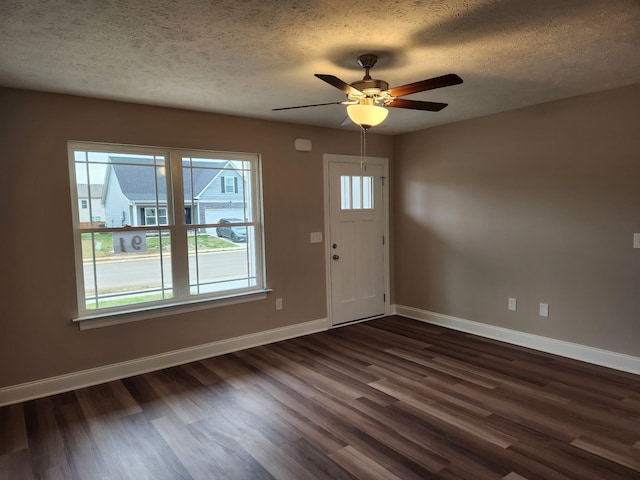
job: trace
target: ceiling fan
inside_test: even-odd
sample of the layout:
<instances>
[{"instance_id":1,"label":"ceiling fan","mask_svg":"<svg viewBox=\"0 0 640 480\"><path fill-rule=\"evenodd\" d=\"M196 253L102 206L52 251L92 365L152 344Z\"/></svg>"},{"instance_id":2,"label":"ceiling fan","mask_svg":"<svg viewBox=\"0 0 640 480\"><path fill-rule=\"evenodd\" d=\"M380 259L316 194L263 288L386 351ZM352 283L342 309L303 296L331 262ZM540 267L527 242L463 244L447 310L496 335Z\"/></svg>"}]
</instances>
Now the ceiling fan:
<instances>
[{"instance_id":1,"label":"ceiling fan","mask_svg":"<svg viewBox=\"0 0 640 480\"><path fill-rule=\"evenodd\" d=\"M365 130L384 121L388 113L385 107L402 108L437 112L446 107L446 103L411 100L400 98L406 95L454 85L464 82L457 74L448 74L396 87L390 89L388 82L370 77L370 69L376 64L378 57L374 54L366 54L358 57L358 64L365 69L364 79L348 84L334 75L322 74L315 74L316 77L339 89L347 95L347 100L343 101L279 108L272 109L275 111L338 104L347 105L347 113L350 119Z\"/></svg>"}]
</instances>

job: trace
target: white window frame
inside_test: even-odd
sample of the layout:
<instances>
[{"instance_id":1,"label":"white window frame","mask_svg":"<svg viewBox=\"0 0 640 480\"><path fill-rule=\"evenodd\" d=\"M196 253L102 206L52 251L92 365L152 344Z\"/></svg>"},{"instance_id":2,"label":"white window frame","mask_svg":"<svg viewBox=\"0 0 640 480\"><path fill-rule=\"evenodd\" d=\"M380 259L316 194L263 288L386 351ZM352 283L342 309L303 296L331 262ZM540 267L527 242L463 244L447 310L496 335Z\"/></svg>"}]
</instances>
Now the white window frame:
<instances>
[{"instance_id":1,"label":"white window frame","mask_svg":"<svg viewBox=\"0 0 640 480\"><path fill-rule=\"evenodd\" d=\"M83 142L68 142L68 146L74 237L78 314L73 320L79 324L81 329L91 328L176 314L181 312L264 299L269 291L266 287L263 216L261 159L259 154L137 146ZM165 157L167 188L167 207L154 207L159 214L158 208L166 208L168 225L125 227L141 230L160 227L171 232L171 250L173 297L169 299L132 304L124 307L112 307L96 309L87 309L83 273L84 266L81 235L90 232L102 233L123 230L120 226L83 228L80 221L77 191L75 151L147 155ZM249 162L251 175L250 189L251 209L255 215L242 224L255 230L251 251L256 284L248 287L203 294L194 294L189 291L189 253L187 243L187 231L193 228L193 224L185 224L183 211L185 207L182 176L183 168L182 161L184 157L215 158Z\"/></svg>"}]
</instances>

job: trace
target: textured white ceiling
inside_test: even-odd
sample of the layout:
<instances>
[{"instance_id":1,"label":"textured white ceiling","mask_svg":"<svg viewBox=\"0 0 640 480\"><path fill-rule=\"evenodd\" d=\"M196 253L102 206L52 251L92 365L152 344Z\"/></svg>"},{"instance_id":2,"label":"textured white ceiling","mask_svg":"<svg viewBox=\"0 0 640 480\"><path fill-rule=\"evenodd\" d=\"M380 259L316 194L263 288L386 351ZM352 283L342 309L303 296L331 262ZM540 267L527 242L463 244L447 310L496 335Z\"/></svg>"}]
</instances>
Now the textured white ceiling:
<instances>
[{"instance_id":1,"label":"textured white ceiling","mask_svg":"<svg viewBox=\"0 0 640 480\"><path fill-rule=\"evenodd\" d=\"M448 73L456 73L464 79L464 84L417 94L406 98L450 103L446 109L437 113L390 108L389 119L375 130L379 133L394 134L571 96L640 82L640 0L271 0L1 0L0 5L0 85L208 111L338 128L345 117L345 107L339 105L275 112L271 108L344 100L343 93L314 77L314 73L334 74L348 83L361 79L364 71L355 62L361 53L377 53L381 58L371 74L396 86Z\"/></svg>"}]
</instances>

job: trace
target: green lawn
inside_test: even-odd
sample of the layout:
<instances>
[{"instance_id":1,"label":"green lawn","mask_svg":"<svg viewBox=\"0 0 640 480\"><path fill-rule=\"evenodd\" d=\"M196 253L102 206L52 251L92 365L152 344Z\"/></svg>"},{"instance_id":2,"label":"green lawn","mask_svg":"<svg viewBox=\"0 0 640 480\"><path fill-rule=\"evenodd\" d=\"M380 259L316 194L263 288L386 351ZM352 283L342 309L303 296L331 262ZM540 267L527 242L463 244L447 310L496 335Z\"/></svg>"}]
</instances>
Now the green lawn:
<instances>
[{"instance_id":1,"label":"green lawn","mask_svg":"<svg viewBox=\"0 0 640 480\"><path fill-rule=\"evenodd\" d=\"M125 297L117 299L107 300L99 300L99 307L96 307L95 301L88 301L85 307L89 310L93 310L97 308L107 308L117 306L138 304L142 303L147 302L162 300L162 294L156 294L152 295L147 295L135 297ZM169 296L164 298L170 298Z\"/></svg>"},{"instance_id":2,"label":"green lawn","mask_svg":"<svg viewBox=\"0 0 640 480\"><path fill-rule=\"evenodd\" d=\"M188 241L189 249L194 249L197 239L198 249L216 249L234 247L233 243L217 237L206 234L199 234L195 236L192 235L188 237ZM113 237L112 233L93 233L96 249L95 248L96 258L102 258L115 257L113 250ZM82 245L83 259L88 259L92 258L92 242L90 233L82 234ZM152 254L158 252L160 247L160 238L155 236L146 238L147 249L147 253ZM162 248L167 251L170 247L170 239L167 237L162 237Z\"/></svg>"}]
</instances>

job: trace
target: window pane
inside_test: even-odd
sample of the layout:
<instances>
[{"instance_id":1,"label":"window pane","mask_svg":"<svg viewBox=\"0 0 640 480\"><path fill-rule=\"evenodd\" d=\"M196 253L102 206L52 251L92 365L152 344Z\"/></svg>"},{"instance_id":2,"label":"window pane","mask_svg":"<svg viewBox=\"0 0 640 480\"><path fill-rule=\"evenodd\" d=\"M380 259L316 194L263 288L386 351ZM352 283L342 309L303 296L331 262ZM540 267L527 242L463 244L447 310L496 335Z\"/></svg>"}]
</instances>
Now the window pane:
<instances>
[{"instance_id":1,"label":"window pane","mask_svg":"<svg viewBox=\"0 0 640 480\"><path fill-rule=\"evenodd\" d=\"M363 190L363 209L374 209L373 202L373 177L369 176L365 176L363 179L362 192Z\"/></svg>"},{"instance_id":2,"label":"window pane","mask_svg":"<svg viewBox=\"0 0 640 480\"><path fill-rule=\"evenodd\" d=\"M258 222L260 215L257 219L253 209L254 203L251 186L254 181L251 162L245 161L233 161L231 164L238 174L238 188L237 195L241 195L242 199L242 203L243 215L239 217L248 222Z\"/></svg>"},{"instance_id":3,"label":"window pane","mask_svg":"<svg viewBox=\"0 0 640 480\"><path fill-rule=\"evenodd\" d=\"M225 193L235 193L236 190L235 187L237 181L237 177L233 176L224 176L224 183Z\"/></svg>"},{"instance_id":4,"label":"window pane","mask_svg":"<svg viewBox=\"0 0 640 480\"><path fill-rule=\"evenodd\" d=\"M107 154L108 164L106 173L109 180L108 189L104 196L104 203L105 215L111 227L123 226L158 225L156 205L167 205L167 192L165 176L159 174L161 170L157 166L158 161L163 163L162 157L149 157L131 156L119 154Z\"/></svg>"},{"instance_id":5,"label":"window pane","mask_svg":"<svg viewBox=\"0 0 640 480\"><path fill-rule=\"evenodd\" d=\"M144 225L157 225L156 218L156 212L155 208L149 208L149 207L144 209L145 216L145 220Z\"/></svg>"},{"instance_id":6,"label":"window pane","mask_svg":"<svg viewBox=\"0 0 640 480\"><path fill-rule=\"evenodd\" d=\"M212 157L183 155L178 152L145 147L110 146L70 142L71 176L75 181L73 208L76 235L77 255L76 272L82 289L79 293L79 316L95 309L129 310L139 305L171 299L175 302L187 302L194 295L223 296L229 293L253 292L263 288L264 282L260 195L259 160L258 155L209 152ZM177 241L174 250L181 257L173 259L173 265L181 265L173 278L171 245ZM175 191L184 190L184 199L170 195L173 186ZM171 169L171 162L178 162L183 168ZM176 217L180 220L178 225L173 224ZM91 151L92 145L99 151Z\"/></svg>"},{"instance_id":7,"label":"window pane","mask_svg":"<svg viewBox=\"0 0 640 480\"><path fill-rule=\"evenodd\" d=\"M231 221L238 222L253 221L251 211L250 190L243 187L250 179L250 162L233 161L216 159L194 158L183 158L183 180L185 196L185 208L189 208L190 221L185 223L203 226L200 230L212 234L216 234L216 226L222 221Z\"/></svg>"},{"instance_id":8,"label":"window pane","mask_svg":"<svg viewBox=\"0 0 640 480\"><path fill-rule=\"evenodd\" d=\"M160 208L159 211L158 221L160 225L166 225L168 224L168 220L167 209L165 208Z\"/></svg>"},{"instance_id":9,"label":"window pane","mask_svg":"<svg viewBox=\"0 0 640 480\"><path fill-rule=\"evenodd\" d=\"M79 219L80 225L84 228L95 228L103 225L104 211L101 201L104 183L104 167L91 165L87 161L86 152L81 152L84 154L78 157L79 161L75 164L76 179L80 179L76 182L76 193L79 200Z\"/></svg>"},{"instance_id":10,"label":"window pane","mask_svg":"<svg viewBox=\"0 0 640 480\"><path fill-rule=\"evenodd\" d=\"M82 249L86 308L90 309L129 306L171 298L173 294L171 277L170 234L169 230L155 230L153 231L126 231L91 233L82 233Z\"/></svg>"},{"instance_id":11,"label":"window pane","mask_svg":"<svg viewBox=\"0 0 640 480\"><path fill-rule=\"evenodd\" d=\"M352 176L352 209L362 209L361 198L361 176Z\"/></svg>"},{"instance_id":12,"label":"window pane","mask_svg":"<svg viewBox=\"0 0 640 480\"><path fill-rule=\"evenodd\" d=\"M255 238L255 228L251 226L228 227L231 235L237 235L237 241L232 243L225 238L218 237L204 233L196 233L196 229L188 229L187 237L189 248L189 282L191 295L195 295L226 291L243 290L257 285L256 245Z\"/></svg>"},{"instance_id":13,"label":"window pane","mask_svg":"<svg viewBox=\"0 0 640 480\"><path fill-rule=\"evenodd\" d=\"M350 176L343 175L340 180L341 190L341 209L346 210L351 208L351 197L350 180Z\"/></svg>"}]
</instances>

